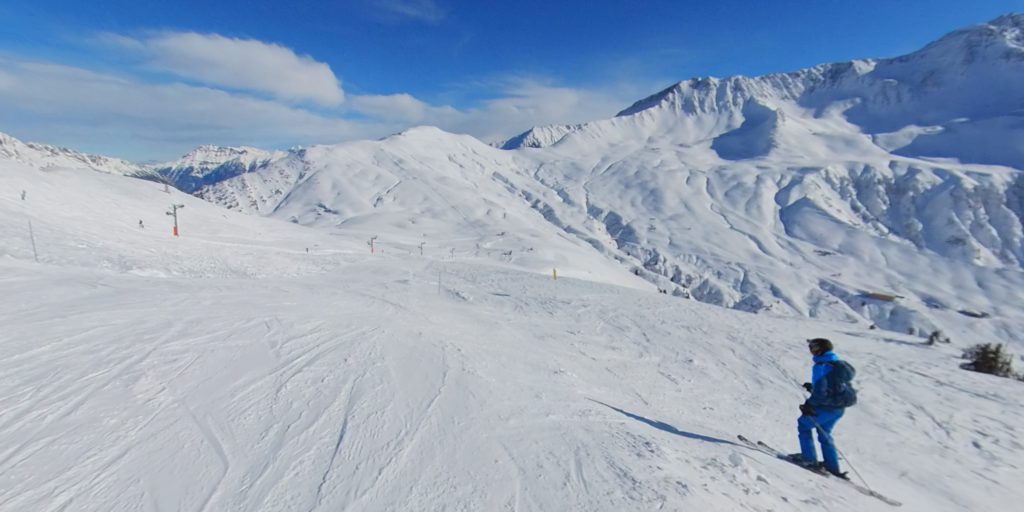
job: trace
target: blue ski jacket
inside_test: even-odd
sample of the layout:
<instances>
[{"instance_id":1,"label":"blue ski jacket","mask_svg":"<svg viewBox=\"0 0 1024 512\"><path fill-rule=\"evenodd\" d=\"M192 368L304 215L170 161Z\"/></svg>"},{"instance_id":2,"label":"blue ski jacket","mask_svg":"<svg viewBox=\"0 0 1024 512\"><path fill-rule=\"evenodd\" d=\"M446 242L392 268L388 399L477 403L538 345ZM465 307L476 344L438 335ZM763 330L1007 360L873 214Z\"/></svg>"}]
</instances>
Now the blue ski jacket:
<instances>
[{"instance_id":1,"label":"blue ski jacket","mask_svg":"<svg viewBox=\"0 0 1024 512\"><path fill-rule=\"evenodd\" d=\"M824 377L834 368L828 363L840 360L832 351L830 351L813 357L814 364L812 368L812 375L811 379L812 391L810 396L805 403L817 409L822 408L834 408L826 406L830 400L827 398L828 391L827 381Z\"/></svg>"}]
</instances>

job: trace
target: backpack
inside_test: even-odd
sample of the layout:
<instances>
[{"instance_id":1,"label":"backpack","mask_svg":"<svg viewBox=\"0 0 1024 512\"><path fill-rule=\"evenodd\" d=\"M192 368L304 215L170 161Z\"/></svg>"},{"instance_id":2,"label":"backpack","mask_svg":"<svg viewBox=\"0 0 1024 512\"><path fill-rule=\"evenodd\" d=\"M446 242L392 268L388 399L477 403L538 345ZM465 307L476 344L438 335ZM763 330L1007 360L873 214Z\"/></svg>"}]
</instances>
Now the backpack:
<instances>
[{"instance_id":1,"label":"backpack","mask_svg":"<svg viewBox=\"0 0 1024 512\"><path fill-rule=\"evenodd\" d=\"M826 396L825 400L830 407L843 408L852 406L857 403L857 394L851 382L856 374L856 369L846 361L838 360L826 363L831 366L831 370L824 377L826 380Z\"/></svg>"}]
</instances>

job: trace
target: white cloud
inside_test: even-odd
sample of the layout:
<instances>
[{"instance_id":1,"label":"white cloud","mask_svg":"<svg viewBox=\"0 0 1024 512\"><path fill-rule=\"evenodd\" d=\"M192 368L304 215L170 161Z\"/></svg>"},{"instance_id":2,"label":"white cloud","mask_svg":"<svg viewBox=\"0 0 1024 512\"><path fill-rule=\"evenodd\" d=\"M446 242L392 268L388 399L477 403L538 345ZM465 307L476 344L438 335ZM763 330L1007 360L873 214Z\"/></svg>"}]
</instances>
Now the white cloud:
<instances>
[{"instance_id":1,"label":"white cloud","mask_svg":"<svg viewBox=\"0 0 1024 512\"><path fill-rule=\"evenodd\" d=\"M515 77L481 85L493 91L493 98L483 102L477 107L461 111L458 116L444 116L436 119L445 130L471 134L484 140L491 141L510 137L535 126L580 123L608 118L627 106L639 96L635 87L600 89L589 89L552 86L541 80Z\"/></svg>"},{"instance_id":2,"label":"white cloud","mask_svg":"<svg viewBox=\"0 0 1024 512\"><path fill-rule=\"evenodd\" d=\"M5 130L44 142L58 143L80 149L107 148L111 155L129 158L168 158L202 143L229 144L246 144L267 147L285 147L298 144L328 143L392 133L394 126L367 121L350 121L275 102L209 88L176 83L154 84L57 64L0 58L0 122Z\"/></svg>"},{"instance_id":3,"label":"white cloud","mask_svg":"<svg viewBox=\"0 0 1024 512\"><path fill-rule=\"evenodd\" d=\"M328 65L305 55L298 55L290 49L276 44L249 39L228 38L217 34L202 34L191 32L166 32L139 39L113 34L102 35L101 41L143 56L148 67L209 85L264 93L285 101L314 103L323 106L336 106L344 102L344 94L338 79Z\"/></svg>"},{"instance_id":4,"label":"white cloud","mask_svg":"<svg viewBox=\"0 0 1024 512\"><path fill-rule=\"evenodd\" d=\"M380 0L375 5L379 8L389 14L412 19L423 21L430 23L436 23L442 21L447 15L444 9L439 6L434 0Z\"/></svg>"},{"instance_id":5,"label":"white cloud","mask_svg":"<svg viewBox=\"0 0 1024 512\"><path fill-rule=\"evenodd\" d=\"M0 56L0 130L28 140L64 145L80 150L139 160L170 159L200 144L250 145L268 149L381 137L415 125L432 125L452 132L469 134L486 141L502 140L537 125L575 123L607 118L653 89L632 87L617 89L583 89L553 86L542 80L515 77L469 85L471 93L487 92L491 99L462 110L446 104L434 105L408 94L352 96L342 110L319 111L241 93L179 83L150 83L139 79L91 71L83 68ZM121 47L134 44L132 39L117 41Z\"/></svg>"},{"instance_id":6,"label":"white cloud","mask_svg":"<svg viewBox=\"0 0 1024 512\"><path fill-rule=\"evenodd\" d=\"M422 123L428 120L436 120L458 116L459 112L451 106L432 106L408 94L403 93L391 95L370 95L354 96L350 98L350 108L362 114L374 118L412 123Z\"/></svg>"},{"instance_id":7,"label":"white cloud","mask_svg":"<svg viewBox=\"0 0 1024 512\"><path fill-rule=\"evenodd\" d=\"M492 99L483 101L479 106L462 110L446 105L431 105L407 94L376 96L351 96L348 107L366 116L381 120L436 126L448 131L473 135L486 141L494 141L510 137L535 126L578 123L611 117L651 90L637 87L624 87L620 89L580 89L547 85L543 80L518 77L511 77L473 85L491 92Z\"/></svg>"},{"instance_id":8,"label":"white cloud","mask_svg":"<svg viewBox=\"0 0 1024 512\"><path fill-rule=\"evenodd\" d=\"M9 88L16 86L16 78L12 75L6 72L2 69L0 69L0 91Z\"/></svg>"}]
</instances>

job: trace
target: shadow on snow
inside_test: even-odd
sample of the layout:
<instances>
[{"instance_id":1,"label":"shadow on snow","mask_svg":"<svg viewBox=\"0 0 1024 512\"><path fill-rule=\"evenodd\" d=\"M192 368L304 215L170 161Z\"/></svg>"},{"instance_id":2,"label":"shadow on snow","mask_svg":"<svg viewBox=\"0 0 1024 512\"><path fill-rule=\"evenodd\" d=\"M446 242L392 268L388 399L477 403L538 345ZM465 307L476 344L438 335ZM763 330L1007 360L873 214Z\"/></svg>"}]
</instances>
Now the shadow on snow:
<instances>
[{"instance_id":1,"label":"shadow on snow","mask_svg":"<svg viewBox=\"0 0 1024 512\"><path fill-rule=\"evenodd\" d=\"M706 442L731 445L745 448L749 447L732 441L695 433L680 430L673 426L663 422L657 421L628 412L600 401L588 398L591 401L609 408L634 420L638 421L665 432L691 439Z\"/></svg>"}]
</instances>

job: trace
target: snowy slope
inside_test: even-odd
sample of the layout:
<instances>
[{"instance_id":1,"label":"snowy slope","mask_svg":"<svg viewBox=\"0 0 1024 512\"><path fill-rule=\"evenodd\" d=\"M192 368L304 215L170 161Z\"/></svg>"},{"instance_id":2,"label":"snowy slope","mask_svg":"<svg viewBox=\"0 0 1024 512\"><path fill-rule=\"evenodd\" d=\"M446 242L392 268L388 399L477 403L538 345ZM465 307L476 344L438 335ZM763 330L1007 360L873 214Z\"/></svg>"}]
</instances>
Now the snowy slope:
<instances>
[{"instance_id":1,"label":"snowy slope","mask_svg":"<svg viewBox=\"0 0 1024 512\"><path fill-rule=\"evenodd\" d=\"M50 265L106 269L143 275L173 277L298 275L336 267L345 253L362 252L362 247L344 243L323 233L268 219L262 219L226 210L171 188L168 193L162 184L119 176L52 167L37 169L18 163L0 160L0 186L5 192L0 198L0 259L33 260L33 242L39 262ZM171 237L173 221L166 213L172 204L185 205L179 212L180 238ZM278 261L267 268L264 261ZM27 193L24 201L19 197L22 190ZM218 257L207 256L214 250Z\"/></svg>"},{"instance_id":2,"label":"snowy slope","mask_svg":"<svg viewBox=\"0 0 1024 512\"><path fill-rule=\"evenodd\" d=\"M779 157L731 163L691 148L672 149L620 135L620 143L582 158L591 141L571 140L548 149L502 152L469 138L423 128L381 141L309 148L247 174L202 189L202 196L224 206L334 231L375 235L408 251L422 242L479 254L481 250L518 259L530 248L548 253L535 270L566 266L566 254L600 255L678 295L747 311L843 320L903 332L913 329L923 335L940 328L955 337L1019 341L1024 323L1016 292L1024 282L1019 266L1022 259L1021 200L1024 190L1019 171L1000 167L937 163L892 156L877 149L872 153L849 151L837 165L828 157L798 162ZM894 302L872 300L870 292L902 296ZM992 315L984 320L962 315L961 310ZM579 252L581 242L594 250Z\"/></svg>"},{"instance_id":3,"label":"snowy slope","mask_svg":"<svg viewBox=\"0 0 1024 512\"><path fill-rule=\"evenodd\" d=\"M470 136L449 134L433 127L418 127L380 141L364 141L303 149L238 177L205 187L199 192L200 196L223 206L340 233L363 236L365 240L377 235L376 246L417 254L421 243L427 251L498 261L541 272L561 271L563 275L650 289L651 285L629 274L627 269L586 241L567 233L535 206L544 200L514 183L531 180L521 170L531 162L489 146ZM548 189L534 187L547 201L559 199Z\"/></svg>"},{"instance_id":4,"label":"snowy slope","mask_svg":"<svg viewBox=\"0 0 1024 512\"><path fill-rule=\"evenodd\" d=\"M947 329L966 335L1021 341L1019 290L1024 281L1021 271L1021 176L1018 170L957 165L937 167L920 161L881 159L837 164L800 165L776 161L733 163L697 167L677 154L641 149L607 155L605 159L569 166L548 166L537 176L565 199L550 205L565 223L579 226L598 218L615 242L610 250L627 255L635 265L684 287L698 300L744 310L803 315L872 324L897 331ZM995 322L977 322L954 312L963 309L996 313ZM903 297L893 302L881 302L865 298L872 291Z\"/></svg>"},{"instance_id":5,"label":"snowy slope","mask_svg":"<svg viewBox=\"0 0 1024 512\"><path fill-rule=\"evenodd\" d=\"M793 451L796 411L810 367L802 338L828 335L859 370L860 401L835 430L841 448L872 487L904 503L903 511L1008 510L1021 500L1024 406L1015 382L959 370L956 347L924 347L915 339L845 324L752 315L645 291L521 271L496 262L397 251L369 255L361 236L238 214L144 181L81 171L37 170L9 163L0 165L0 191L30 186L28 197L0 196L0 351L0 510L131 511L140 510L589 510L885 510L885 505L846 487L732 443L739 432ZM170 238L162 211L171 200L184 203L181 238ZM32 219L41 263L35 263L21 227Z\"/></svg>"}]
</instances>

